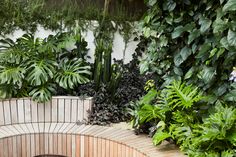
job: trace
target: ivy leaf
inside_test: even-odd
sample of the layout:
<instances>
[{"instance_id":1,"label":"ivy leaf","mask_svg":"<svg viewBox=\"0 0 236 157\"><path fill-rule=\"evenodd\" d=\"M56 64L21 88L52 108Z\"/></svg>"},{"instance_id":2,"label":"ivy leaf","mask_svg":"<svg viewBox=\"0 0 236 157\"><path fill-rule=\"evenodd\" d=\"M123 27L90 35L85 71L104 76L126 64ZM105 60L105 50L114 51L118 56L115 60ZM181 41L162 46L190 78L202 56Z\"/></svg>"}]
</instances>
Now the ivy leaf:
<instances>
[{"instance_id":1,"label":"ivy leaf","mask_svg":"<svg viewBox=\"0 0 236 157\"><path fill-rule=\"evenodd\" d=\"M224 12L229 11L236 11L236 1L234 0L228 0L228 2L224 5L223 10Z\"/></svg>"},{"instance_id":2,"label":"ivy leaf","mask_svg":"<svg viewBox=\"0 0 236 157\"><path fill-rule=\"evenodd\" d=\"M236 32L233 31L229 29L227 37L228 42L230 46L236 46Z\"/></svg>"},{"instance_id":3,"label":"ivy leaf","mask_svg":"<svg viewBox=\"0 0 236 157\"><path fill-rule=\"evenodd\" d=\"M196 39L196 38L200 36L200 31L198 29L194 29L190 34L188 37L188 44L192 44L190 43Z\"/></svg>"},{"instance_id":4,"label":"ivy leaf","mask_svg":"<svg viewBox=\"0 0 236 157\"><path fill-rule=\"evenodd\" d=\"M185 80L190 78L193 74L194 70L193 66L192 68L188 69L190 70L185 74L184 78Z\"/></svg>"},{"instance_id":5,"label":"ivy leaf","mask_svg":"<svg viewBox=\"0 0 236 157\"><path fill-rule=\"evenodd\" d=\"M154 6L157 2L157 0L149 0L148 2L148 6Z\"/></svg>"},{"instance_id":6,"label":"ivy leaf","mask_svg":"<svg viewBox=\"0 0 236 157\"><path fill-rule=\"evenodd\" d=\"M211 82L211 81L214 77L216 73L216 71L214 67L204 67L202 71L200 73L200 79L204 79L203 80L206 84L210 82Z\"/></svg>"},{"instance_id":7,"label":"ivy leaf","mask_svg":"<svg viewBox=\"0 0 236 157\"><path fill-rule=\"evenodd\" d=\"M183 74L183 73L182 69L178 67L174 67L174 73L179 76L182 76Z\"/></svg>"},{"instance_id":8,"label":"ivy leaf","mask_svg":"<svg viewBox=\"0 0 236 157\"><path fill-rule=\"evenodd\" d=\"M192 52L191 49L186 46L185 47L181 49L180 54L183 59L184 62L189 56L190 56Z\"/></svg>"},{"instance_id":9,"label":"ivy leaf","mask_svg":"<svg viewBox=\"0 0 236 157\"><path fill-rule=\"evenodd\" d=\"M141 62L140 65L140 73L143 74L149 69L149 65L147 61L143 61L145 62Z\"/></svg>"},{"instance_id":10,"label":"ivy leaf","mask_svg":"<svg viewBox=\"0 0 236 157\"><path fill-rule=\"evenodd\" d=\"M180 36L184 31L184 27L183 26L179 26L175 28L171 35L172 37L172 39L174 39Z\"/></svg>"},{"instance_id":11,"label":"ivy leaf","mask_svg":"<svg viewBox=\"0 0 236 157\"><path fill-rule=\"evenodd\" d=\"M191 49L186 46L185 47L181 49L181 50L174 58L175 65L178 67L180 65L190 56L192 52Z\"/></svg>"},{"instance_id":12,"label":"ivy leaf","mask_svg":"<svg viewBox=\"0 0 236 157\"><path fill-rule=\"evenodd\" d=\"M176 3L172 0L168 0L164 2L163 6L163 10L168 10L170 12L174 10L176 6Z\"/></svg>"},{"instance_id":13,"label":"ivy leaf","mask_svg":"<svg viewBox=\"0 0 236 157\"><path fill-rule=\"evenodd\" d=\"M221 19L216 19L213 24L213 33L220 33L227 29L227 22L226 22Z\"/></svg>"},{"instance_id":14,"label":"ivy leaf","mask_svg":"<svg viewBox=\"0 0 236 157\"><path fill-rule=\"evenodd\" d=\"M201 33L203 33L207 31L210 27L212 23L212 21L210 19L203 17L199 19L199 24L201 25L200 30Z\"/></svg>"}]
</instances>

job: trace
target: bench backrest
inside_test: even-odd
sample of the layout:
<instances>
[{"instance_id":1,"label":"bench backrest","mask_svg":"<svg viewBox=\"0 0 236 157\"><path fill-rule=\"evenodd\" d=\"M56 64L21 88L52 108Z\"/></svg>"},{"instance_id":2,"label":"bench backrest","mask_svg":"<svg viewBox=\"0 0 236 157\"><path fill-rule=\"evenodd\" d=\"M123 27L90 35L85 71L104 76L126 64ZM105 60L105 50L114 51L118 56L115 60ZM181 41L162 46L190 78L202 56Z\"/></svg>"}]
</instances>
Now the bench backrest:
<instances>
[{"instance_id":1,"label":"bench backrest","mask_svg":"<svg viewBox=\"0 0 236 157\"><path fill-rule=\"evenodd\" d=\"M0 126L7 125L25 123L40 123L47 122L74 123L79 121L88 120L88 113L91 109L93 104L93 98L87 98L83 99L78 97L63 96L57 97L53 97L52 100L46 103L39 103L35 102L30 98L13 99L5 100L0 100Z\"/></svg>"}]
</instances>

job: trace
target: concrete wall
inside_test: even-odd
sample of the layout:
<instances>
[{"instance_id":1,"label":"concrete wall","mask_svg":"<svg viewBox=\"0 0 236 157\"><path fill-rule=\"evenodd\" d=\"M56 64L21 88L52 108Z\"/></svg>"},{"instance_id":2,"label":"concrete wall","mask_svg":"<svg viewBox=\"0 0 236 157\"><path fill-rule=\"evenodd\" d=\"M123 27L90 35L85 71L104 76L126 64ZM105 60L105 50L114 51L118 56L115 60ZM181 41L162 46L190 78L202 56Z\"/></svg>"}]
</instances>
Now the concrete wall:
<instances>
[{"instance_id":1,"label":"concrete wall","mask_svg":"<svg viewBox=\"0 0 236 157\"><path fill-rule=\"evenodd\" d=\"M123 52L125 48L125 43L121 34L117 31L114 35L113 49L112 58L121 59L123 58ZM88 60L90 61L88 62L93 62L94 60L94 55L95 47L94 40L93 29L91 28L87 28L89 29L85 32L82 32L82 34L85 39L88 43L88 46L89 50L88 55L92 58ZM133 41L133 38L131 38L129 43L127 44L127 48L125 52L124 63L127 63L132 60L132 55L135 51L138 42ZM55 31L47 30L43 28L43 27L39 25L37 30L35 34L35 37L44 38L51 34L54 35L58 32ZM17 30L11 34L5 36L5 37L15 40L25 34L25 32L21 30ZM73 45L72 43L71 45Z\"/></svg>"}]
</instances>

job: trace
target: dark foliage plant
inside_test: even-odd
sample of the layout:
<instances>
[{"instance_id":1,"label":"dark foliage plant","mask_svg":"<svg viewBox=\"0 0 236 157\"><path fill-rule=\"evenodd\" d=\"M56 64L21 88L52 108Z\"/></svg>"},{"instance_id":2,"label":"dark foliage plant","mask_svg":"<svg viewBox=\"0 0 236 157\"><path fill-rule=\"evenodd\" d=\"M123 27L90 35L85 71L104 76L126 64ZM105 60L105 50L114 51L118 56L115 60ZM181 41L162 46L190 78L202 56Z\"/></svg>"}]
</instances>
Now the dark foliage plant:
<instances>
[{"instance_id":1,"label":"dark foliage plant","mask_svg":"<svg viewBox=\"0 0 236 157\"><path fill-rule=\"evenodd\" d=\"M123 71L122 76L117 87L114 92L110 92L109 84L101 84L100 88L96 91L96 85L92 82L84 85L80 85L77 91L77 95L85 95L94 97L94 107L90 117L89 123L94 124L104 125L112 123L116 123L122 121L126 121L129 119L129 115L126 114L126 109L129 105L129 102L137 100L146 93L143 89L145 84L145 83L151 76L140 75L138 67L138 62L137 57L135 54L133 60L128 64L123 65L121 61L114 61L122 67Z\"/></svg>"}]
</instances>

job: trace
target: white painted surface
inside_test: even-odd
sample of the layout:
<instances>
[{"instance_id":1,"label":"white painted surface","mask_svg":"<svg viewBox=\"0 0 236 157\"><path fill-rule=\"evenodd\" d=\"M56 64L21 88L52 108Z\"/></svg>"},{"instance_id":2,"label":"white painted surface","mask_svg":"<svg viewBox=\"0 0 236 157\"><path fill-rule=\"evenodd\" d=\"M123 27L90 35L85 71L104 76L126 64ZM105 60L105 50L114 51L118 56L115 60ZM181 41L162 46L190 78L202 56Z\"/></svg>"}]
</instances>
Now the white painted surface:
<instances>
[{"instance_id":1,"label":"white painted surface","mask_svg":"<svg viewBox=\"0 0 236 157\"><path fill-rule=\"evenodd\" d=\"M119 59L123 59L123 55L125 47L125 43L121 34L117 31L114 35L113 48L112 59L114 58ZM95 49L94 38L93 29L91 28L87 28L89 29L85 32L82 32L82 35L88 43L88 46L89 50L88 55L92 58L87 60L90 62L93 62L94 60L94 55ZM127 47L125 53L124 59L124 63L127 63L132 60L132 55L135 51L138 42L131 39L129 43L128 41ZM37 30L35 33L35 37L41 38L45 38L49 35L54 35L58 32L55 31L47 30L43 28L43 27L39 25ZM21 30L18 30L10 34L9 34L4 37L9 38L15 41L18 38L24 34L27 33Z\"/></svg>"}]
</instances>

